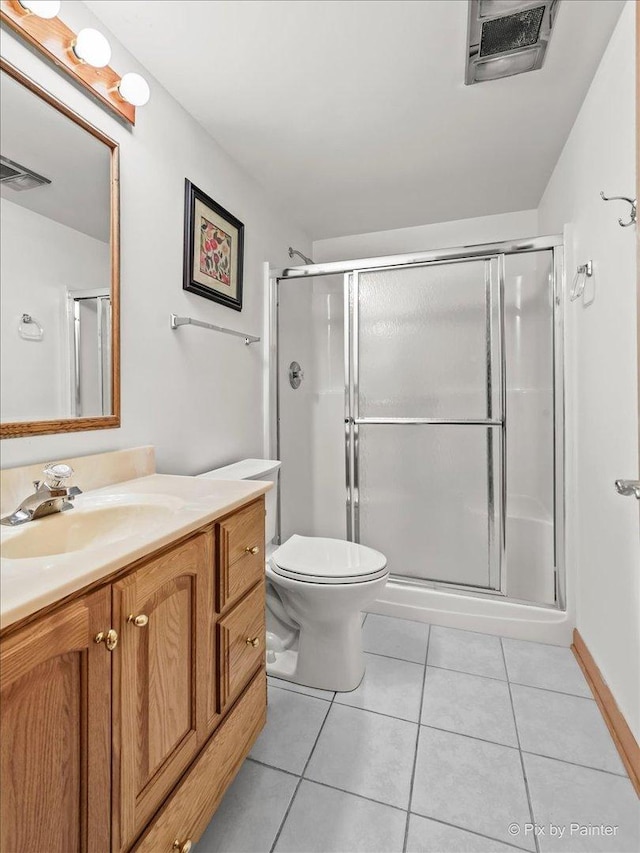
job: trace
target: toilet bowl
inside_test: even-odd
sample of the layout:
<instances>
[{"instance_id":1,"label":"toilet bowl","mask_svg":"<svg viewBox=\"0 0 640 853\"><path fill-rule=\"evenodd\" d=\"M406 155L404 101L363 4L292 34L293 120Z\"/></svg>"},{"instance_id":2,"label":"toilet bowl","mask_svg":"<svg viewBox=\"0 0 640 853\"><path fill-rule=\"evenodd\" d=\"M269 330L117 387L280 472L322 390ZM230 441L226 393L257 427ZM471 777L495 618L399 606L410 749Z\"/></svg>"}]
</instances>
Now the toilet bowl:
<instances>
[{"instance_id":1,"label":"toilet bowl","mask_svg":"<svg viewBox=\"0 0 640 853\"><path fill-rule=\"evenodd\" d=\"M269 584L267 626L273 636L267 636L267 670L274 676L309 686L336 691L348 691L356 688L364 675L364 657L362 651L361 611L378 597L387 580L386 558L379 552L367 547L342 540L294 535L271 555L266 571ZM274 599L281 601L285 616L289 616L287 639L281 644L276 641L283 639L282 618L274 606ZM270 611L278 621L268 619Z\"/></svg>"},{"instance_id":2,"label":"toilet bowl","mask_svg":"<svg viewBox=\"0 0 640 853\"><path fill-rule=\"evenodd\" d=\"M279 462L268 460L244 460L199 476L220 479L246 479L271 480L276 485L267 495L266 517L267 643L267 671L269 675L303 685L333 691L349 691L355 689L363 678L365 668L362 647L361 611L378 598L388 579L385 556L372 548L338 539L294 535L274 550L270 544L275 535L275 516Z\"/></svg>"}]
</instances>

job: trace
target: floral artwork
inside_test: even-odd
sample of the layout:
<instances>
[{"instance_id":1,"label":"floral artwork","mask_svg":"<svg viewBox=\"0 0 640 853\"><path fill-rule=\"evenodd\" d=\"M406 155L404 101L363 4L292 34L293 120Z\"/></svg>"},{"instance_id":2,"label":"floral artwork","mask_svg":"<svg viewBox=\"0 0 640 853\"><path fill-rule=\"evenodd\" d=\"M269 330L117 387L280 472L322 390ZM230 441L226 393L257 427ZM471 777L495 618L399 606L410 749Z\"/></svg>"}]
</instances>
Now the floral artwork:
<instances>
[{"instance_id":1,"label":"floral artwork","mask_svg":"<svg viewBox=\"0 0 640 853\"><path fill-rule=\"evenodd\" d=\"M200 269L202 273L228 286L230 285L231 258L231 236L210 222L205 217L201 217L200 232Z\"/></svg>"},{"instance_id":2,"label":"floral artwork","mask_svg":"<svg viewBox=\"0 0 640 853\"><path fill-rule=\"evenodd\" d=\"M236 310L242 310L244 227L243 223L187 179L185 183L185 211L183 289Z\"/></svg>"}]
</instances>

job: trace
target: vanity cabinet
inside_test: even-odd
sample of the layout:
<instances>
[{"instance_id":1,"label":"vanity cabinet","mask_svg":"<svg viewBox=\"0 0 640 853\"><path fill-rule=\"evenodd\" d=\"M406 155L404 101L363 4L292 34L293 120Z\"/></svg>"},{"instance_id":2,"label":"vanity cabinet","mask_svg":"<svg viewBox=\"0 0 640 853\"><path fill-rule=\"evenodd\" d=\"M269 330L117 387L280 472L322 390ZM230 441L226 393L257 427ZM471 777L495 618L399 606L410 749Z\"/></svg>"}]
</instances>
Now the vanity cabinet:
<instances>
[{"instance_id":1,"label":"vanity cabinet","mask_svg":"<svg viewBox=\"0 0 640 853\"><path fill-rule=\"evenodd\" d=\"M149 562L113 585L113 623L120 626L120 650L113 657L113 696L115 741L121 746L114 756L114 800L118 802L114 849L124 850L145 826L206 739L208 694L216 692L216 665L211 644L213 625L213 556L211 531L197 535Z\"/></svg>"},{"instance_id":2,"label":"vanity cabinet","mask_svg":"<svg viewBox=\"0 0 640 853\"><path fill-rule=\"evenodd\" d=\"M108 849L110 833L111 713L110 699L112 656L94 638L111 625L111 594L107 587L70 603L13 634L2 642L0 649L0 731L2 738L0 773L1 794L0 849L5 853L92 851L103 853Z\"/></svg>"},{"instance_id":3,"label":"vanity cabinet","mask_svg":"<svg viewBox=\"0 0 640 853\"><path fill-rule=\"evenodd\" d=\"M186 852L201 834L266 720L264 587L264 502L262 498L107 579L95 591L80 596L15 630L10 629L0 642L2 737L1 853L70 852L123 853L128 850Z\"/></svg>"}]
</instances>

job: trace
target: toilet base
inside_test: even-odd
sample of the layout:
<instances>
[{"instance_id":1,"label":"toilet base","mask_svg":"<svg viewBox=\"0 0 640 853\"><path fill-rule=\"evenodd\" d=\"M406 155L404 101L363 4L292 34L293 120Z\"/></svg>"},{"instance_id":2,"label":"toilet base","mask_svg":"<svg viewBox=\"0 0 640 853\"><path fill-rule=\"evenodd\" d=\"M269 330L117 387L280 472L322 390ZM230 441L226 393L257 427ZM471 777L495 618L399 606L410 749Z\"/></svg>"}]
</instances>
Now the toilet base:
<instances>
[{"instance_id":1,"label":"toilet base","mask_svg":"<svg viewBox=\"0 0 640 853\"><path fill-rule=\"evenodd\" d=\"M342 692L352 691L358 687L364 675L365 667L362 644L361 613L357 612L351 617L331 624L323 623L314 631L308 625L298 638L299 649L290 648L279 651L269 650L267 660L267 674L277 678L309 687L331 691Z\"/></svg>"}]
</instances>

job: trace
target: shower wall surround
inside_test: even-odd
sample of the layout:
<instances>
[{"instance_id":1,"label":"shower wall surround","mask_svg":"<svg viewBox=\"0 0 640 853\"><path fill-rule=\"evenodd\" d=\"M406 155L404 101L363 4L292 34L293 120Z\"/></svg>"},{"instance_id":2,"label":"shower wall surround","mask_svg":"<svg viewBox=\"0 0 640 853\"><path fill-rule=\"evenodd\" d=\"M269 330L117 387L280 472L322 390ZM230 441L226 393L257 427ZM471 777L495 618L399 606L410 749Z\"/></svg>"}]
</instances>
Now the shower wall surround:
<instances>
[{"instance_id":1,"label":"shower wall surround","mask_svg":"<svg viewBox=\"0 0 640 853\"><path fill-rule=\"evenodd\" d=\"M263 355L260 347L245 348L232 338L205 334L177 335L169 329L169 313L176 312L221 325L233 325L260 335L263 323L263 262L280 267L289 262L287 249L292 243L310 255L310 239L270 201L262 189L156 81L151 81L152 99L139 113L135 129L126 128L30 50L13 33L1 31L1 55L120 144L121 175L122 421L121 429L3 440L2 467L147 444L156 446L158 470L168 473L195 473L240 458L262 455L262 399ZM245 302L241 315L182 291L183 210L185 176L207 191L245 222ZM77 32L84 27L105 28L81 2L65 5L65 22ZM109 32L114 66L148 74Z\"/></svg>"}]
</instances>

